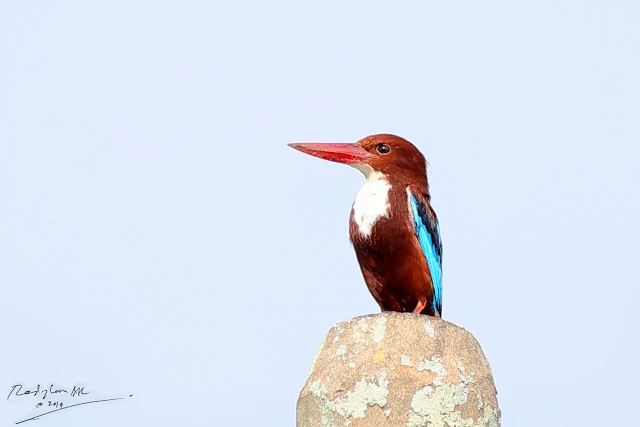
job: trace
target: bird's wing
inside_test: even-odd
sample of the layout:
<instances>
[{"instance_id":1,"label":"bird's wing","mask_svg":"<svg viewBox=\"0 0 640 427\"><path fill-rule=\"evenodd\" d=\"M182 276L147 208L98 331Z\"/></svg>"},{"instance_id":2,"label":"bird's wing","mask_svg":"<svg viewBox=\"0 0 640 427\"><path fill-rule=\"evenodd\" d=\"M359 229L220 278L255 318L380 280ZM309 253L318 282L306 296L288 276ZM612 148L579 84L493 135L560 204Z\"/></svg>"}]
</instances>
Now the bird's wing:
<instances>
[{"instance_id":1,"label":"bird's wing","mask_svg":"<svg viewBox=\"0 0 640 427\"><path fill-rule=\"evenodd\" d=\"M426 258L430 271L434 288L434 294L433 307L440 316L442 313L442 244L438 220L436 215L422 192L414 188L409 187L407 190L409 201L410 209L415 227L414 230L420 244L422 251Z\"/></svg>"}]
</instances>

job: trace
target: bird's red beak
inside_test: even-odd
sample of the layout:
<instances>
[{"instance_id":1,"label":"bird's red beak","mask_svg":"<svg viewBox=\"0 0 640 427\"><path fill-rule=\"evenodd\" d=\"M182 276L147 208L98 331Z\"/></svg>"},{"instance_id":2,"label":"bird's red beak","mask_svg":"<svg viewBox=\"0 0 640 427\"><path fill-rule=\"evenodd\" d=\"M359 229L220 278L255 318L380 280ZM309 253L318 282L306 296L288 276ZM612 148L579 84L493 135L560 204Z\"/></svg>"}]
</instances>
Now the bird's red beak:
<instances>
[{"instance_id":1,"label":"bird's red beak","mask_svg":"<svg viewBox=\"0 0 640 427\"><path fill-rule=\"evenodd\" d=\"M340 163L349 164L365 163L367 159L373 157L370 153L358 145L350 143L291 143L289 146L304 153L327 160Z\"/></svg>"}]
</instances>

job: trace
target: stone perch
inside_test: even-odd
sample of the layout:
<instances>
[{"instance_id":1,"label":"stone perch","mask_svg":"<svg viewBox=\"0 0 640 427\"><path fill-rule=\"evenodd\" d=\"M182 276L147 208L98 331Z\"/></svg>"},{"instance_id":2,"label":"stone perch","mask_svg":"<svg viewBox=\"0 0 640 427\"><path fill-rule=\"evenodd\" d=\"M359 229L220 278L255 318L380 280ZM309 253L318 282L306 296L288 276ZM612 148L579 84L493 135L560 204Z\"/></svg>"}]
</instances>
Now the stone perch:
<instances>
[{"instance_id":1,"label":"stone perch","mask_svg":"<svg viewBox=\"0 0 640 427\"><path fill-rule=\"evenodd\" d=\"M328 332L314 361L297 403L297 427L325 426L330 427L375 427L392 426L415 427L500 427L500 412L491 369L476 339L467 331L446 321L423 315L387 312L359 317L337 324Z\"/></svg>"}]
</instances>

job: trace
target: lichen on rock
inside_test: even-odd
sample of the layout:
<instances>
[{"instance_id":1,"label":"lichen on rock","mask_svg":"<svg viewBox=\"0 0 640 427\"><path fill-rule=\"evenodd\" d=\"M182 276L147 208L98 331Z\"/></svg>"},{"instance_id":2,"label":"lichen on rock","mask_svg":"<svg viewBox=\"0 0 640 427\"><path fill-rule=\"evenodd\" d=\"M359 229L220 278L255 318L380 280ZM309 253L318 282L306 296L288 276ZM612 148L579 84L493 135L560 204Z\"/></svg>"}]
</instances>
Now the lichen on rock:
<instances>
[{"instance_id":1,"label":"lichen on rock","mask_svg":"<svg viewBox=\"0 0 640 427\"><path fill-rule=\"evenodd\" d=\"M317 355L298 401L297 426L317 426L354 427L366 426L449 427L498 427L500 416L491 370L475 338L465 330L448 322L422 315L384 312L380 314L359 317L339 324L329 331Z\"/></svg>"}]
</instances>

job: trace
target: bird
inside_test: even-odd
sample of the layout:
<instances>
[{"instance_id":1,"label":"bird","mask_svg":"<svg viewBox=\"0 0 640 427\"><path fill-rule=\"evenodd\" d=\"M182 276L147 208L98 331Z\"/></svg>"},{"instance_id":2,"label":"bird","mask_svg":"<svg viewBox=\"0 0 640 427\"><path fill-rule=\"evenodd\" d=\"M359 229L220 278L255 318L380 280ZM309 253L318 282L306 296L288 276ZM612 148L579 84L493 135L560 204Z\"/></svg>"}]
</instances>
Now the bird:
<instances>
[{"instance_id":1,"label":"bird","mask_svg":"<svg viewBox=\"0 0 640 427\"><path fill-rule=\"evenodd\" d=\"M439 223L431 202L426 159L416 146L402 137L391 134L377 134L368 136L355 143L333 143L303 142L287 144L292 148L307 154L330 161L349 165L363 173L366 180L354 198L349 220L349 235L365 282L370 292L382 311L408 312L442 318L442 263L443 249Z\"/></svg>"}]
</instances>

